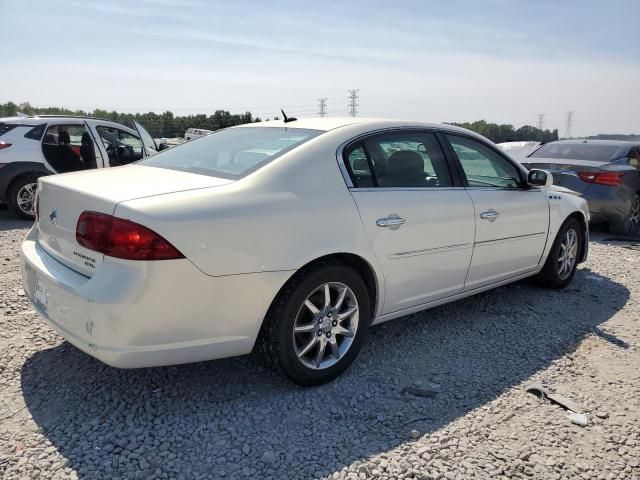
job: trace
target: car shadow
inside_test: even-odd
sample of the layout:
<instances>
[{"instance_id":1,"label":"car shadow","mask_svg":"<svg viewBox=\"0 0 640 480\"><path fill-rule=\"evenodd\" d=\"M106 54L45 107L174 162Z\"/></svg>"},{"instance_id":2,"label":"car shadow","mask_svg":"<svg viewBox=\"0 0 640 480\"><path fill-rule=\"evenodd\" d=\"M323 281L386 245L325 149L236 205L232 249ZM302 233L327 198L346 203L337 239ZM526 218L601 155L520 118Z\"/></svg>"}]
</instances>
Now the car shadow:
<instances>
[{"instance_id":1,"label":"car shadow","mask_svg":"<svg viewBox=\"0 0 640 480\"><path fill-rule=\"evenodd\" d=\"M630 293L624 286L581 268L570 287L561 291L547 290L524 281L372 328L364 348L354 366L335 382L316 388L299 388L275 376L248 357L180 366L121 371L104 365L66 343L34 354L24 364L21 373L22 392L35 423L81 478L110 478L118 476L145 478L163 473L169 476L243 477L308 478L327 475L353 462L407 443L411 429L417 429L423 434L433 432L523 382L558 358L573 351L586 336L595 335L623 349L627 343L597 328L625 305ZM402 393L402 388L421 384L439 391L431 398Z\"/></svg>"}]
</instances>

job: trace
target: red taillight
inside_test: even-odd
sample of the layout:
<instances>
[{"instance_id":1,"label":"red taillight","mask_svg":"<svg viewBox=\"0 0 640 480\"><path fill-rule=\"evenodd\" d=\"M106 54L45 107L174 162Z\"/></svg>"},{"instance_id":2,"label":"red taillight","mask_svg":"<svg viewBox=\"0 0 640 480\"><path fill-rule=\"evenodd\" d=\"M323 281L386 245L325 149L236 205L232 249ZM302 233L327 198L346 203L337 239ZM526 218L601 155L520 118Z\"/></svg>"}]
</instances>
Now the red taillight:
<instances>
[{"instance_id":1,"label":"red taillight","mask_svg":"<svg viewBox=\"0 0 640 480\"><path fill-rule=\"evenodd\" d=\"M625 174L621 172L602 172L598 173L592 172L580 172L578 174L581 179L586 182L599 184L611 186L617 186L621 185L622 181L621 177Z\"/></svg>"},{"instance_id":2,"label":"red taillight","mask_svg":"<svg viewBox=\"0 0 640 480\"><path fill-rule=\"evenodd\" d=\"M12 146L12 144L4 142L5 141L0 141L0 150L8 148Z\"/></svg>"},{"instance_id":3,"label":"red taillight","mask_svg":"<svg viewBox=\"0 0 640 480\"><path fill-rule=\"evenodd\" d=\"M131 260L162 260L184 258L182 254L165 239L146 227L131 221L96 212L86 211L79 216L76 229L76 238L79 244L86 248L114 257Z\"/></svg>"}]
</instances>

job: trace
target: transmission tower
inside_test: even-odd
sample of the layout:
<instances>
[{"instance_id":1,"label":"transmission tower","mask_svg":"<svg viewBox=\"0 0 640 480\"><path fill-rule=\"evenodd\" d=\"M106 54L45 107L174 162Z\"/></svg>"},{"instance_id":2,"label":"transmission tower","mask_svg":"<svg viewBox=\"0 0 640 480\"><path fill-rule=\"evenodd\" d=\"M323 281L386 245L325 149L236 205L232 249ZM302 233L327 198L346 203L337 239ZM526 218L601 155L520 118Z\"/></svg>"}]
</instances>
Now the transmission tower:
<instances>
[{"instance_id":1,"label":"transmission tower","mask_svg":"<svg viewBox=\"0 0 640 480\"><path fill-rule=\"evenodd\" d=\"M539 131L540 141L544 141L544 133L543 129L545 121L545 113L540 113L536 116L538 117L537 123L537 127Z\"/></svg>"},{"instance_id":2,"label":"transmission tower","mask_svg":"<svg viewBox=\"0 0 640 480\"><path fill-rule=\"evenodd\" d=\"M359 89L351 89L353 90L348 90L349 94L349 100L350 102L348 108L350 116L354 117L357 116L358 111L357 108L359 106L358 101L358 95Z\"/></svg>"},{"instance_id":3,"label":"transmission tower","mask_svg":"<svg viewBox=\"0 0 640 480\"><path fill-rule=\"evenodd\" d=\"M575 113L574 111L569 111L567 112L566 113L566 123L565 138L571 138L572 134L573 117Z\"/></svg>"},{"instance_id":4,"label":"transmission tower","mask_svg":"<svg viewBox=\"0 0 640 480\"><path fill-rule=\"evenodd\" d=\"M319 109L318 113L320 117L323 117L327 116L327 97L318 99L319 105Z\"/></svg>"}]
</instances>

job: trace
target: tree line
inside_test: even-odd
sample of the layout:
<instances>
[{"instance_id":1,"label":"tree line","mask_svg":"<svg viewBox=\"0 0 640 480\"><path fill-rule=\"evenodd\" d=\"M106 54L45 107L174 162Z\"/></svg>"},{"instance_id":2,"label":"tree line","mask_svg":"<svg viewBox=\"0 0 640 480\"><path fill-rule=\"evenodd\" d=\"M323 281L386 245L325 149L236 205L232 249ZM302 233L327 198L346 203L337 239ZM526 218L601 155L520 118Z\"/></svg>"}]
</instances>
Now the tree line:
<instances>
[{"instance_id":1,"label":"tree line","mask_svg":"<svg viewBox=\"0 0 640 480\"><path fill-rule=\"evenodd\" d=\"M36 108L27 103L16 104L12 102L0 105L0 117L16 116L18 112L30 115L68 115L96 117L116 122L124 125L131 126L133 121L137 121L145 127L153 137L183 137L188 128L198 128L210 130L216 130L227 127L259 121L261 118L254 118L250 112L238 114L233 114L225 110L218 110L211 115L202 114L181 116L177 116L168 111L158 114L152 112L131 114L97 109L92 111L74 110L57 107Z\"/></svg>"},{"instance_id":2,"label":"tree line","mask_svg":"<svg viewBox=\"0 0 640 480\"><path fill-rule=\"evenodd\" d=\"M514 125L489 123L484 120L464 123L450 123L453 125L468 129L480 134L488 138L495 143L515 141L539 141L543 143L547 143L559 139L558 130L542 130L532 126L526 125L515 130Z\"/></svg>"},{"instance_id":3,"label":"tree line","mask_svg":"<svg viewBox=\"0 0 640 480\"><path fill-rule=\"evenodd\" d=\"M74 110L57 107L34 107L27 103L16 104L12 102L0 104L0 117L14 116L19 112L29 115L67 115L88 116L106 119L126 125L130 125L133 120L137 121L145 127L153 137L183 137L187 128L200 128L210 130L214 130L242 124L262 121L254 117L251 112L233 114L225 110L218 110L211 115L202 114L178 116L169 111L158 114L152 112L131 114L97 109L92 111ZM452 123L452 124L472 130L488 138L496 143L511 141L534 140L546 143L558 139L558 130L541 130L532 126L525 126L515 129L513 125L489 123L484 120L468 123Z\"/></svg>"}]
</instances>

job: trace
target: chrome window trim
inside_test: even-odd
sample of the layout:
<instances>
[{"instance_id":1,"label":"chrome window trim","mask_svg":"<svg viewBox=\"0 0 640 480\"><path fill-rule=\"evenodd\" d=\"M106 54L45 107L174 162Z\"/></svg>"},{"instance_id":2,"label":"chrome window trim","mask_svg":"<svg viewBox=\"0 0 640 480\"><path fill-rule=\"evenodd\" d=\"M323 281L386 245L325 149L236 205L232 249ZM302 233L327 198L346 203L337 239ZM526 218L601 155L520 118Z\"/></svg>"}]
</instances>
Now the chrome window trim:
<instances>
[{"instance_id":1,"label":"chrome window trim","mask_svg":"<svg viewBox=\"0 0 640 480\"><path fill-rule=\"evenodd\" d=\"M465 187L350 187L349 190L353 192L378 192L383 191L387 192L392 191L405 191L428 192L437 191L466 190Z\"/></svg>"}]
</instances>

